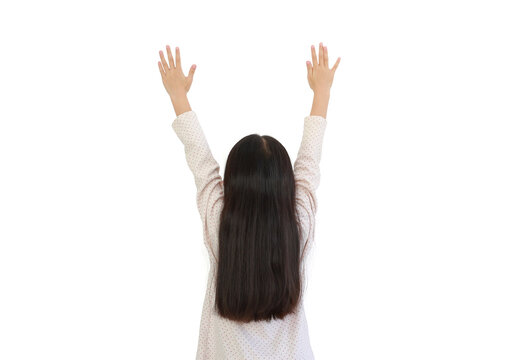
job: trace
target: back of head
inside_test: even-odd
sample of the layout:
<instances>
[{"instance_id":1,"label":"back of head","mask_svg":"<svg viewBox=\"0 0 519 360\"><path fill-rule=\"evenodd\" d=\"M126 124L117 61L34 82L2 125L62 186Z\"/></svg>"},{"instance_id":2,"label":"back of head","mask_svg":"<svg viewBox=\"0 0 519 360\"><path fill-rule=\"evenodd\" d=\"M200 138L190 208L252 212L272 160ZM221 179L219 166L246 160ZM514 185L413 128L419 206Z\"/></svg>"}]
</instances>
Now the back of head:
<instances>
[{"instance_id":1,"label":"back of head","mask_svg":"<svg viewBox=\"0 0 519 360\"><path fill-rule=\"evenodd\" d=\"M280 319L295 311L301 296L300 255L300 229L296 214L294 173L289 155L283 145L274 138L266 135L251 134L238 141L229 153L224 174L224 203L220 219L218 262L216 281L216 298L215 304L219 315L228 319L240 322Z\"/></svg>"}]
</instances>

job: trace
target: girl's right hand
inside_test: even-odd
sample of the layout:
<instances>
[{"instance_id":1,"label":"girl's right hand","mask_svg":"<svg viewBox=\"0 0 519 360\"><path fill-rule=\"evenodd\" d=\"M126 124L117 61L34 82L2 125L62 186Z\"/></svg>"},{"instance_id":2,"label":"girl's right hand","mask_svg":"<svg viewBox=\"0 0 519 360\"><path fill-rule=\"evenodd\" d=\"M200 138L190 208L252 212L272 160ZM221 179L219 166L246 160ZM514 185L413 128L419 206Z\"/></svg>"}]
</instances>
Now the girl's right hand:
<instances>
[{"instance_id":1,"label":"girl's right hand","mask_svg":"<svg viewBox=\"0 0 519 360\"><path fill-rule=\"evenodd\" d=\"M322 41L319 45L319 63L317 60L315 49L313 45L311 46L312 60L312 64L310 61L306 61L308 73L307 77L310 87L315 92L329 92L333 82L333 78L341 58L339 56L331 70L328 66L328 56L327 47L324 47Z\"/></svg>"}]
</instances>

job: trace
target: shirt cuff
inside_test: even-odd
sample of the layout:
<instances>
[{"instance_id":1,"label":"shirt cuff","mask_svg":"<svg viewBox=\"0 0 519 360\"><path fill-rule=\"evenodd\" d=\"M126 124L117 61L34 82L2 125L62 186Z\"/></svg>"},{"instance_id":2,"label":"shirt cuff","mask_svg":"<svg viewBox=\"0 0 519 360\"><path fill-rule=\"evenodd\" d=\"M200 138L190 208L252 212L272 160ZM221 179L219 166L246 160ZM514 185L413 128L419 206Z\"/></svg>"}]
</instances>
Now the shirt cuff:
<instances>
[{"instance_id":1,"label":"shirt cuff","mask_svg":"<svg viewBox=\"0 0 519 360\"><path fill-rule=\"evenodd\" d=\"M184 123L188 122L192 119L196 117L196 113L195 112L191 110L192 111L187 111L177 116L172 123L172 126L174 129L180 125L184 124Z\"/></svg>"},{"instance_id":2,"label":"shirt cuff","mask_svg":"<svg viewBox=\"0 0 519 360\"><path fill-rule=\"evenodd\" d=\"M308 115L310 116L306 116L306 118L311 120L323 122L325 122L328 120L324 117L319 115Z\"/></svg>"}]
</instances>

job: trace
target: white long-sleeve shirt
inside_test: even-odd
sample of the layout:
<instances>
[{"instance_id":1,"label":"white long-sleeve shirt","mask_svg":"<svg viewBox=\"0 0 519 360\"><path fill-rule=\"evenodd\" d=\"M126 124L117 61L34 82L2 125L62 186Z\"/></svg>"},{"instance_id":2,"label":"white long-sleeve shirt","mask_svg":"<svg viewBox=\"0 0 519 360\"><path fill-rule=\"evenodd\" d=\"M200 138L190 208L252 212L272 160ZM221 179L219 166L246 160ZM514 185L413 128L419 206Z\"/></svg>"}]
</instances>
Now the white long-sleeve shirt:
<instances>
[{"instance_id":1,"label":"white long-sleeve shirt","mask_svg":"<svg viewBox=\"0 0 519 360\"><path fill-rule=\"evenodd\" d=\"M203 227L203 239L210 258L210 268L200 324L198 346L196 360L310 360L314 358L310 342L303 301L300 302L295 313L287 315L284 319L273 319L269 322L264 321L245 323L239 323L220 317L215 308L215 285L218 256L218 240L219 218L223 204L224 192L223 181L219 173L220 167L212 154L195 112L189 110L179 115L172 123L172 127L183 144L188 165L194 176L197 193L196 200ZM317 208L316 191L320 181L320 162L323 137L327 121L323 116L305 116L303 135L294 168L297 211L302 228L301 263L302 278L305 279L304 267L306 256L314 240L314 232L315 216Z\"/></svg>"}]
</instances>

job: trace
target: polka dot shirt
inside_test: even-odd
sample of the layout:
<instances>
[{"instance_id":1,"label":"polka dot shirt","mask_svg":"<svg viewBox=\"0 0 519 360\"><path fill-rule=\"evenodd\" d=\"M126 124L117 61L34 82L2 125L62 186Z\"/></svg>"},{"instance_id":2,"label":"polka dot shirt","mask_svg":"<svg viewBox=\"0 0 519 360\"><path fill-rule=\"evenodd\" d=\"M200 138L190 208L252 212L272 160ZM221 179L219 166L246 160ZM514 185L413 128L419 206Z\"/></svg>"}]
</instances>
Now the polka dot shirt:
<instances>
[{"instance_id":1,"label":"polka dot shirt","mask_svg":"<svg viewBox=\"0 0 519 360\"><path fill-rule=\"evenodd\" d=\"M203 227L203 240L210 259L210 266L199 331L198 346L196 360L309 360L314 358L310 342L303 301L299 304L295 313L287 316L282 320L278 319L240 324L218 316L215 306L215 284L218 255L218 239L219 217L223 204L224 193L223 181L219 173L220 167L212 154L195 112L189 110L179 115L172 123L172 127L183 144L187 163L194 176L196 188L196 200ZM294 166L297 212L302 229L301 264L302 277L305 285L305 258L312 246L314 236L315 216L317 209L316 191L320 181L320 164L323 136L327 122L324 117L311 115L304 118L303 136Z\"/></svg>"}]
</instances>

